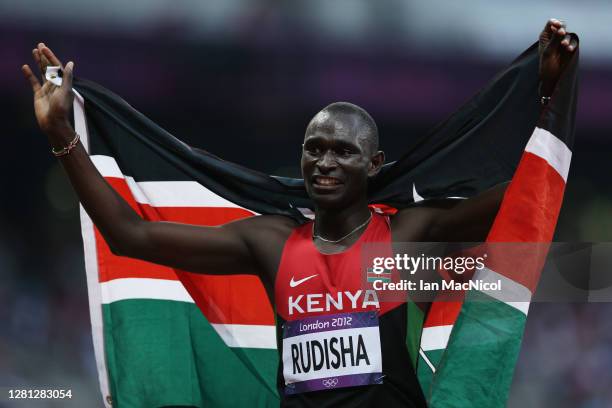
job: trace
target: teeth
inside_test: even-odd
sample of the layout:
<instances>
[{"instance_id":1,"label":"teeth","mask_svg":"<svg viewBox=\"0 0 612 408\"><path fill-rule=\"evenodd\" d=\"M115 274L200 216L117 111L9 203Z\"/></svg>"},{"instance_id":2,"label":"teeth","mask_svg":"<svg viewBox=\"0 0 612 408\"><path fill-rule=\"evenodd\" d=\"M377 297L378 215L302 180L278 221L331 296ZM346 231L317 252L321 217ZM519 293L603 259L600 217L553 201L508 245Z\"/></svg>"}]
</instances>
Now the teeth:
<instances>
[{"instance_id":1,"label":"teeth","mask_svg":"<svg viewBox=\"0 0 612 408\"><path fill-rule=\"evenodd\" d=\"M316 180L317 183L323 185L335 185L339 184L337 180L330 178L325 178L320 177L316 178Z\"/></svg>"}]
</instances>

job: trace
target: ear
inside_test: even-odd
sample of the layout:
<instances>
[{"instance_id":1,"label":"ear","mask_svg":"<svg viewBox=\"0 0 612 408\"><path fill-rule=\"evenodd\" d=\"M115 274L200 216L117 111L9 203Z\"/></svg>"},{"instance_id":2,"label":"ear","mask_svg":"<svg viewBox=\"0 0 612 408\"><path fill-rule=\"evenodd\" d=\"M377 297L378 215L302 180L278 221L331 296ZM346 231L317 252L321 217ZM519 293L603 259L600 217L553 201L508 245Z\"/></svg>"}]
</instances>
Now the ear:
<instances>
[{"instance_id":1,"label":"ear","mask_svg":"<svg viewBox=\"0 0 612 408\"><path fill-rule=\"evenodd\" d=\"M385 161L385 155L383 151L377 151L376 153L372 155L369 165L368 170L368 177L373 177L378 174L378 173L382 167Z\"/></svg>"}]
</instances>

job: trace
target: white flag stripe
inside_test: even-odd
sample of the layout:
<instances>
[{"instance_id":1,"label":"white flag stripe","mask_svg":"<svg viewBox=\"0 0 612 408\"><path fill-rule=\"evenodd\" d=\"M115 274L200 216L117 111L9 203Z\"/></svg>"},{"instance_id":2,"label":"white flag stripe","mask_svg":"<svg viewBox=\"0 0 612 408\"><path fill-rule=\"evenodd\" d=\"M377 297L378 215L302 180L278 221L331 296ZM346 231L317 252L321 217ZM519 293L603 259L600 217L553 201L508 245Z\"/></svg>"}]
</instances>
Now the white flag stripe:
<instances>
[{"instance_id":1,"label":"white flag stripe","mask_svg":"<svg viewBox=\"0 0 612 408\"><path fill-rule=\"evenodd\" d=\"M101 283L102 295L102 304L108 304L122 300L139 299L145 299L175 301L194 303L192 298L185 289L180 281L162 279L140 278L122 278ZM228 347L240 347L276 349L275 325L215 324L211 324Z\"/></svg>"},{"instance_id":2,"label":"white flag stripe","mask_svg":"<svg viewBox=\"0 0 612 408\"><path fill-rule=\"evenodd\" d=\"M421 342L421 347L423 351L438 350L446 348L453 326L454 325L442 325L440 326L424 327L422 331Z\"/></svg>"},{"instance_id":3,"label":"white flag stripe","mask_svg":"<svg viewBox=\"0 0 612 408\"><path fill-rule=\"evenodd\" d=\"M419 354L433 373L437 372L436 371L436 369L432 362L429 359L422 348L419 348Z\"/></svg>"},{"instance_id":4,"label":"white flag stripe","mask_svg":"<svg viewBox=\"0 0 612 408\"><path fill-rule=\"evenodd\" d=\"M107 304L118 301L130 299L146 299L169 300L194 303L194 301L188 293L180 281L176 280L144 278L120 278L101 283L102 295L102 303Z\"/></svg>"},{"instance_id":5,"label":"white flag stripe","mask_svg":"<svg viewBox=\"0 0 612 408\"><path fill-rule=\"evenodd\" d=\"M212 324L213 327L224 341L229 347L250 348L277 349L275 325L251 325L229 324Z\"/></svg>"},{"instance_id":6,"label":"white flag stripe","mask_svg":"<svg viewBox=\"0 0 612 408\"><path fill-rule=\"evenodd\" d=\"M544 159L559 173L565 182L567 182L572 153L570 149L559 139L547 130L536 127L525 149L525 150L538 156Z\"/></svg>"},{"instance_id":7,"label":"white flag stripe","mask_svg":"<svg viewBox=\"0 0 612 408\"><path fill-rule=\"evenodd\" d=\"M419 195L416 189L416 186L414 182L413 185L413 199L415 203L421 201L425 200L424 199L421 195Z\"/></svg>"},{"instance_id":8,"label":"white flag stripe","mask_svg":"<svg viewBox=\"0 0 612 408\"><path fill-rule=\"evenodd\" d=\"M211 191L195 181L167 181L163 182L136 182L151 205L157 207L217 207L240 208L238 205L225 199Z\"/></svg>"},{"instance_id":9,"label":"white flag stripe","mask_svg":"<svg viewBox=\"0 0 612 408\"><path fill-rule=\"evenodd\" d=\"M96 167L103 177L108 177L123 178L124 176L117 163L113 157L102 155L91 155L90 158Z\"/></svg>"},{"instance_id":10,"label":"white flag stripe","mask_svg":"<svg viewBox=\"0 0 612 408\"><path fill-rule=\"evenodd\" d=\"M508 305L520 311L527 316L529 311L530 303L529 301L522 301L518 302L504 302Z\"/></svg>"},{"instance_id":11,"label":"white flag stripe","mask_svg":"<svg viewBox=\"0 0 612 408\"><path fill-rule=\"evenodd\" d=\"M528 288L513 280L486 267L476 271L472 280L480 280L484 283L496 283L500 280L501 290L483 290L481 292L502 302L503 302L527 315L532 293Z\"/></svg>"},{"instance_id":12,"label":"white flag stripe","mask_svg":"<svg viewBox=\"0 0 612 408\"><path fill-rule=\"evenodd\" d=\"M124 175L121 171L113 157L98 155L93 155L91 158L96 167L104 177L124 178L138 203L147 204L157 207L216 207L243 208L223 198L195 181L155 181L137 182L130 176Z\"/></svg>"}]
</instances>

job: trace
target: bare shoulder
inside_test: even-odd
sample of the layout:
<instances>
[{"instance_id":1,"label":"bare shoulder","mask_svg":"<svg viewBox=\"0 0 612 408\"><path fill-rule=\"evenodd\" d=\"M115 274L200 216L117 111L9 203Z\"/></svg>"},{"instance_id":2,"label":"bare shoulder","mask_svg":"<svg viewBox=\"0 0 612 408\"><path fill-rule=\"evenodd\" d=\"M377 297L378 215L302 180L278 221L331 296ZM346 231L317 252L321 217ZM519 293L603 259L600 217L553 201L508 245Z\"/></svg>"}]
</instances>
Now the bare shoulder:
<instances>
[{"instance_id":1,"label":"bare shoulder","mask_svg":"<svg viewBox=\"0 0 612 408\"><path fill-rule=\"evenodd\" d=\"M276 275L282 254L283 249L287 240L294 229L301 224L290 217L278 215L261 215L240 220L226 225L226 227L239 229L239 233L244 239L253 257L254 265L257 269L270 298L274 300L273 291Z\"/></svg>"},{"instance_id":2,"label":"bare shoulder","mask_svg":"<svg viewBox=\"0 0 612 408\"><path fill-rule=\"evenodd\" d=\"M290 217L279 215L260 215L246 218L226 224L226 228L235 230L252 242L258 241L271 243L278 240L284 242L293 230L300 225L297 221Z\"/></svg>"},{"instance_id":3,"label":"bare shoulder","mask_svg":"<svg viewBox=\"0 0 612 408\"><path fill-rule=\"evenodd\" d=\"M277 230L279 231L290 230L301 224L294 219L288 216L278 215L260 215L258 216L254 216L242 219L230 224L236 224L240 223L251 228L263 228L269 230Z\"/></svg>"}]
</instances>

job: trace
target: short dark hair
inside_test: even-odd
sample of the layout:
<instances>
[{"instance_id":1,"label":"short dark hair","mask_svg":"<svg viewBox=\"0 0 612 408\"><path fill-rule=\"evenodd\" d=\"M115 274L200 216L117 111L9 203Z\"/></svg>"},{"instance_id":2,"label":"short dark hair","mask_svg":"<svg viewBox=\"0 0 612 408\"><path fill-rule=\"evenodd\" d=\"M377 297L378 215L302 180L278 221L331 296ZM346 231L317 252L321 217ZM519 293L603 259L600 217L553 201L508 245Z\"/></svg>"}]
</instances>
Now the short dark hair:
<instances>
[{"instance_id":1,"label":"short dark hair","mask_svg":"<svg viewBox=\"0 0 612 408\"><path fill-rule=\"evenodd\" d=\"M355 104L347 102L335 102L328 105L321 110L321 112L327 112L331 115L336 114L341 114L354 115L358 117L360 122L358 125L361 133L359 136L364 137L369 145L372 154L378 151L379 143L378 129L374 120L366 110Z\"/></svg>"}]
</instances>

